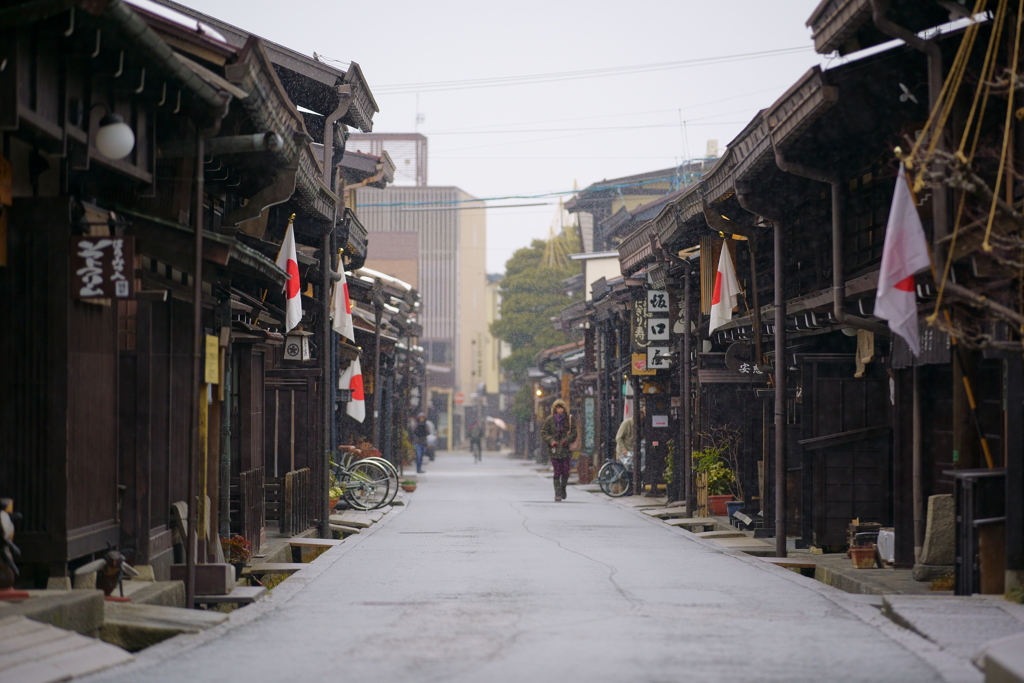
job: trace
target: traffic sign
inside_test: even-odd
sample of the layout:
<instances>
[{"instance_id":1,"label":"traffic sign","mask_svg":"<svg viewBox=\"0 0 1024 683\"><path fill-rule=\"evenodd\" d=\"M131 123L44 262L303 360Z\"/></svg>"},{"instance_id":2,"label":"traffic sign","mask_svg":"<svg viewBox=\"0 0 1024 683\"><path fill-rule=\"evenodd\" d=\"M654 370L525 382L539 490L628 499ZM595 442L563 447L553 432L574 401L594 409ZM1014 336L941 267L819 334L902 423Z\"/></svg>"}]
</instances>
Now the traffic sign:
<instances>
[{"instance_id":1,"label":"traffic sign","mask_svg":"<svg viewBox=\"0 0 1024 683\"><path fill-rule=\"evenodd\" d=\"M465 400L465 395L460 392L454 395L454 402L456 405L460 405L464 404Z\"/></svg>"}]
</instances>

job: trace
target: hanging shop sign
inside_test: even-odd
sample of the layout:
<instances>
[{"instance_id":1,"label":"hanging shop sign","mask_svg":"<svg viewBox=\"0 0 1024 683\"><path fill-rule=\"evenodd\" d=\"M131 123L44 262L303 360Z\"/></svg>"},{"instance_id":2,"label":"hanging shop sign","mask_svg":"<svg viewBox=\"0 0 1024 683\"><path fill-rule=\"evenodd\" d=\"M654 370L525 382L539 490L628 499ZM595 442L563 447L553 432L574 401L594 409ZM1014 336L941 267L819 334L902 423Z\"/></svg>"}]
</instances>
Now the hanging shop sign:
<instances>
[{"instance_id":1,"label":"hanging shop sign","mask_svg":"<svg viewBox=\"0 0 1024 683\"><path fill-rule=\"evenodd\" d=\"M659 369L666 369L671 366L670 357L671 349L667 346L649 346L647 349L647 368L651 369L655 371Z\"/></svg>"},{"instance_id":2,"label":"hanging shop sign","mask_svg":"<svg viewBox=\"0 0 1024 683\"><path fill-rule=\"evenodd\" d=\"M647 346L648 342L646 337L647 331L647 321L648 317L645 302L641 300L635 300L633 304L631 327L633 350L637 352L641 351Z\"/></svg>"},{"instance_id":3,"label":"hanging shop sign","mask_svg":"<svg viewBox=\"0 0 1024 683\"><path fill-rule=\"evenodd\" d=\"M633 375L655 375L657 370L649 369L647 355L642 353L633 353L631 365Z\"/></svg>"},{"instance_id":4,"label":"hanging shop sign","mask_svg":"<svg viewBox=\"0 0 1024 683\"><path fill-rule=\"evenodd\" d=\"M669 297L667 291L663 290L647 290L647 314L650 316L660 315L667 316L670 310Z\"/></svg>"},{"instance_id":5,"label":"hanging shop sign","mask_svg":"<svg viewBox=\"0 0 1024 683\"><path fill-rule=\"evenodd\" d=\"M71 297L77 299L131 299L134 295L134 238L130 236L110 237L82 236L72 238L70 265Z\"/></svg>"},{"instance_id":6,"label":"hanging shop sign","mask_svg":"<svg viewBox=\"0 0 1024 683\"><path fill-rule=\"evenodd\" d=\"M666 341L670 339L671 331L669 318L649 318L647 321L647 337L648 341Z\"/></svg>"},{"instance_id":7,"label":"hanging shop sign","mask_svg":"<svg viewBox=\"0 0 1024 683\"><path fill-rule=\"evenodd\" d=\"M286 336L284 351L284 360L289 361L307 361L311 359L309 340L311 333L299 330L295 330Z\"/></svg>"}]
</instances>

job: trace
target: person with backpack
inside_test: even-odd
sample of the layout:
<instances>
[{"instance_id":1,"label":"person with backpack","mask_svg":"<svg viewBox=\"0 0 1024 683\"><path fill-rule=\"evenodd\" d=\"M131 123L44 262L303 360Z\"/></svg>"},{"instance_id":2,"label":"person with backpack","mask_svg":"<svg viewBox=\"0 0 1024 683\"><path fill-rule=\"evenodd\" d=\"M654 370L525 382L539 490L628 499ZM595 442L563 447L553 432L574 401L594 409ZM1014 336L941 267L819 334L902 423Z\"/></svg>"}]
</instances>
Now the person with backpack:
<instances>
[{"instance_id":1,"label":"person with backpack","mask_svg":"<svg viewBox=\"0 0 1024 683\"><path fill-rule=\"evenodd\" d=\"M412 431L412 439L415 452L416 466L416 473L423 473L423 458L427 451L428 437L430 431L427 424L425 413L420 413L417 417L417 421Z\"/></svg>"},{"instance_id":2,"label":"person with backpack","mask_svg":"<svg viewBox=\"0 0 1024 683\"><path fill-rule=\"evenodd\" d=\"M550 457L554 473L555 502L560 502L567 497L566 489L571 467L571 456L573 447L578 435L577 427L565 401L560 398L553 403L550 416L546 419L541 428L541 440L550 450Z\"/></svg>"}]
</instances>

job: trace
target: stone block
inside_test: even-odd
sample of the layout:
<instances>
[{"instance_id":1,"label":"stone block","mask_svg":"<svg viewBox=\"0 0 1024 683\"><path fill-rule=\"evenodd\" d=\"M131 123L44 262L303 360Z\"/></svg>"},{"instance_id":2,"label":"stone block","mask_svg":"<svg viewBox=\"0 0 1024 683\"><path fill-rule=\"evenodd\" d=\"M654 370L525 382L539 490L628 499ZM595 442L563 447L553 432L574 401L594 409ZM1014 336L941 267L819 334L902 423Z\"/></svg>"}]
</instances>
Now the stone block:
<instances>
[{"instance_id":1,"label":"stone block","mask_svg":"<svg viewBox=\"0 0 1024 683\"><path fill-rule=\"evenodd\" d=\"M140 605L128 603L106 603L105 622L101 632L101 639L131 652L136 652L174 636L184 633L196 633L224 622L228 617L224 613L154 605Z\"/></svg>"},{"instance_id":2,"label":"stone block","mask_svg":"<svg viewBox=\"0 0 1024 683\"><path fill-rule=\"evenodd\" d=\"M50 576L47 581L47 590L72 590L73 588L71 577L66 576L60 577L54 577Z\"/></svg>"},{"instance_id":3,"label":"stone block","mask_svg":"<svg viewBox=\"0 0 1024 683\"><path fill-rule=\"evenodd\" d=\"M23 616L35 621L89 636L96 635L104 622L104 592L96 590L29 590L30 598L19 602L0 602L0 619L10 616Z\"/></svg>"},{"instance_id":4,"label":"stone block","mask_svg":"<svg viewBox=\"0 0 1024 683\"><path fill-rule=\"evenodd\" d=\"M915 581L924 582L932 582L942 578L954 576L954 567L946 565L930 565L918 563L914 565L912 574Z\"/></svg>"},{"instance_id":5,"label":"stone block","mask_svg":"<svg viewBox=\"0 0 1024 683\"><path fill-rule=\"evenodd\" d=\"M104 669L131 661L133 657L122 649L79 634L34 621L23 616L0 617L0 681L54 683L86 676Z\"/></svg>"},{"instance_id":6,"label":"stone block","mask_svg":"<svg viewBox=\"0 0 1024 683\"><path fill-rule=\"evenodd\" d=\"M928 500L926 523L926 532L919 563L925 565L942 565L953 566L955 559L955 506L952 494L931 495Z\"/></svg>"},{"instance_id":7,"label":"stone block","mask_svg":"<svg viewBox=\"0 0 1024 683\"><path fill-rule=\"evenodd\" d=\"M185 608L185 586L183 581L161 581L157 582L132 580L123 582L125 596L131 598L132 603L138 605L151 605Z\"/></svg>"},{"instance_id":8,"label":"stone block","mask_svg":"<svg viewBox=\"0 0 1024 683\"><path fill-rule=\"evenodd\" d=\"M1024 634L1006 637L985 645L980 655L975 658L976 664L980 658L980 667L985 672L985 683L1024 683Z\"/></svg>"},{"instance_id":9,"label":"stone block","mask_svg":"<svg viewBox=\"0 0 1024 683\"><path fill-rule=\"evenodd\" d=\"M196 564L195 587L195 595L222 595L230 593L235 584L235 570L231 564L224 563ZM182 564L171 565L171 581L186 581L186 565Z\"/></svg>"}]
</instances>

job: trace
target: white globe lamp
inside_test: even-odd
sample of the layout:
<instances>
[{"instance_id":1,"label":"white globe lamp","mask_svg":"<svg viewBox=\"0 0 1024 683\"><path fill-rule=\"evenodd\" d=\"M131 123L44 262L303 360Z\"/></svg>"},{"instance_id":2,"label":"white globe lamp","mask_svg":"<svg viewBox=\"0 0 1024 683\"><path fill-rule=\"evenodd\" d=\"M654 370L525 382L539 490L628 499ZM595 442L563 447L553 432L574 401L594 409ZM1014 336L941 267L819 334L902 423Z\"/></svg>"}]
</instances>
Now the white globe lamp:
<instances>
[{"instance_id":1,"label":"white globe lamp","mask_svg":"<svg viewBox=\"0 0 1024 683\"><path fill-rule=\"evenodd\" d=\"M94 144L99 153L108 159L119 160L129 156L135 145L135 136L133 131L120 115L108 113L100 120L98 129L95 135Z\"/></svg>"}]
</instances>

